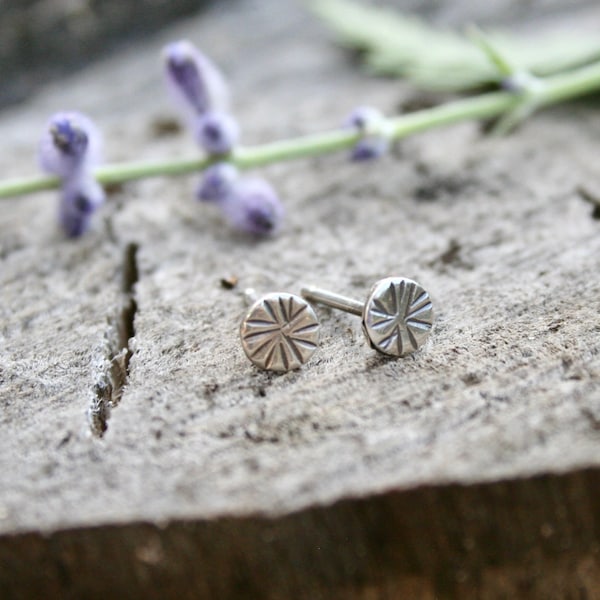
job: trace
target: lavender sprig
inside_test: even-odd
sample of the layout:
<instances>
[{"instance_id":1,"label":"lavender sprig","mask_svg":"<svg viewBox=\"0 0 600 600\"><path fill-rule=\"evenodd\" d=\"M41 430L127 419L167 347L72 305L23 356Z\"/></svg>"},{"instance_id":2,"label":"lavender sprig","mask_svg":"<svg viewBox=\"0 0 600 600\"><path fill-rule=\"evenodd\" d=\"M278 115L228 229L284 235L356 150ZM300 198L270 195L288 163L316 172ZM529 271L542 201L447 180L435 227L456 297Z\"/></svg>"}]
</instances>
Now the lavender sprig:
<instances>
[{"instance_id":1,"label":"lavender sprig","mask_svg":"<svg viewBox=\"0 0 600 600\"><path fill-rule=\"evenodd\" d=\"M235 229L247 233L263 236L276 234L280 230L284 216L284 209L274 189L266 180L257 177L251 178L242 178L235 183L230 193L223 199L222 206L223 213L228 222Z\"/></svg>"},{"instance_id":2,"label":"lavender sprig","mask_svg":"<svg viewBox=\"0 0 600 600\"><path fill-rule=\"evenodd\" d=\"M47 124L39 144L38 152L39 162L42 169L47 172L64 178L81 169L91 169L99 164L101 152L101 137L98 130L90 119L86 115L76 112L61 112L53 115Z\"/></svg>"},{"instance_id":3,"label":"lavender sprig","mask_svg":"<svg viewBox=\"0 0 600 600\"><path fill-rule=\"evenodd\" d=\"M225 88L224 79L214 65L187 41L168 45L165 50L167 80L170 88L180 100L185 100L185 109L195 137L201 148L211 157L230 155L235 151L240 135L239 125L233 115L223 109L223 103L215 100ZM197 191L198 199L217 205L232 228L247 233L260 236L272 235L280 229L284 214L283 206L272 186L262 178L240 178L236 168L226 163L219 163L210 167L204 175Z\"/></svg>"},{"instance_id":4,"label":"lavender sprig","mask_svg":"<svg viewBox=\"0 0 600 600\"><path fill-rule=\"evenodd\" d=\"M284 215L284 210L280 200L272 186L265 179L254 177L240 177L237 168L227 163L218 163L206 169L197 193L198 199L215 204L222 212L225 218L232 228L247 233L260 236L266 236L274 234L280 230Z\"/></svg>"},{"instance_id":5,"label":"lavender sprig","mask_svg":"<svg viewBox=\"0 0 600 600\"><path fill-rule=\"evenodd\" d=\"M233 190L235 184L239 178L239 173L238 169L229 163L217 163L206 169L204 173L197 191L197 197L200 201L219 203L229 196Z\"/></svg>"},{"instance_id":6,"label":"lavender sprig","mask_svg":"<svg viewBox=\"0 0 600 600\"><path fill-rule=\"evenodd\" d=\"M99 131L87 116L76 112L64 112L55 114L49 121L39 144L39 162L42 169L60 177L62 181L62 191L59 209L59 221L67 237L79 237L89 228L92 215L104 202L105 198L104 190L93 177L92 170L100 161L101 139Z\"/></svg>"},{"instance_id":7,"label":"lavender sprig","mask_svg":"<svg viewBox=\"0 0 600 600\"><path fill-rule=\"evenodd\" d=\"M228 87L223 76L214 63L190 42L186 40L181 40L168 45L163 49L164 69L168 89L181 110L191 119L212 110L228 112L230 103Z\"/></svg>"},{"instance_id":8,"label":"lavender sprig","mask_svg":"<svg viewBox=\"0 0 600 600\"><path fill-rule=\"evenodd\" d=\"M523 100L514 92L500 91L457 100L448 103L387 119L390 139L397 140L426 131L465 121L494 118L507 113L516 108ZM284 140L276 141L253 147L237 147L226 160L239 169L249 169L288 160L319 156L351 149L360 138L360 134L352 130L335 129L330 131ZM186 175L206 169L215 162L211 157L194 157L114 164L94 169L94 176L99 183L108 185L152 177L168 177ZM533 91L537 109L557 104L594 93L600 90L600 60L591 64L563 73L541 79L544 85ZM62 184L58 176L30 176L0 181L0 198L8 198L58 188Z\"/></svg>"},{"instance_id":9,"label":"lavender sprig","mask_svg":"<svg viewBox=\"0 0 600 600\"><path fill-rule=\"evenodd\" d=\"M234 117L224 112L210 111L199 117L197 121L196 130L196 138L200 146L210 155L222 155L230 153L238 143L240 132L238 124Z\"/></svg>"},{"instance_id":10,"label":"lavender sprig","mask_svg":"<svg viewBox=\"0 0 600 600\"><path fill-rule=\"evenodd\" d=\"M388 134L387 122L384 115L378 109L368 106L362 106L354 109L344 122L344 126L349 129L352 129L360 133L361 138L356 144L351 151L351 160L356 161L366 161L378 158L387 152L390 144Z\"/></svg>"},{"instance_id":11,"label":"lavender sprig","mask_svg":"<svg viewBox=\"0 0 600 600\"><path fill-rule=\"evenodd\" d=\"M67 180L63 188L59 211L59 220L62 227L68 237L79 237L89 229L92 216L105 201L105 194L103 189L91 176L85 175Z\"/></svg>"},{"instance_id":12,"label":"lavender sprig","mask_svg":"<svg viewBox=\"0 0 600 600\"><path fill-rule=\"evenodd\" d=\"M211 60L192 44L185 40L168 44L163 51L165 66L165 75L168 89L182 115L200 146L210 155L223 155L231 152L238 142L240 133L239 125L229 110L229 91L224 76Z\"/></svg>"}]
</instances>

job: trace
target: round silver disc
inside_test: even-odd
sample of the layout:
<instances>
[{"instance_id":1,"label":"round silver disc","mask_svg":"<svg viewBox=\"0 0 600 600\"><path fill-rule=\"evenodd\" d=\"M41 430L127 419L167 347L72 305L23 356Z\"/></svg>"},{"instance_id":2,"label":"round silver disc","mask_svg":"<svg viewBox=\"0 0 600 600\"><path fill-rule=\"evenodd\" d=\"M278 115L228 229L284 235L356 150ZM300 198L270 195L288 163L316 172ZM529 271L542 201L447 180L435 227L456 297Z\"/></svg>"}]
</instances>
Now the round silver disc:
<instances>
[{"instance_id":1,"label":"round silver disc","mask_svg":"<svg viewBox=\"0 0 600 600\"><path fill-rule=\"evenodd\" d=\"M254 303L241 324L240 333L242 346L249 359L259 368L275 371L286 371L298 368L309 360L318 346L320 325L314 310L303 298L289 293L272 293L264 296Z\"/></svg>"},{"instance_id":2,"label":"round silver disc","mask_svg":"<svg viewBox=\"0 0 600 600\"><path fill-rule=\"evenodd\" d=\"M432 328L434 317L432 305L429 295L418 283L409 279L397 277L391 277L379 281L374 285L364 306L363 315L363 327L372 347L380 352L394 356L404 356L415 351L425 343Z\"/></svg>"}]
</instances>

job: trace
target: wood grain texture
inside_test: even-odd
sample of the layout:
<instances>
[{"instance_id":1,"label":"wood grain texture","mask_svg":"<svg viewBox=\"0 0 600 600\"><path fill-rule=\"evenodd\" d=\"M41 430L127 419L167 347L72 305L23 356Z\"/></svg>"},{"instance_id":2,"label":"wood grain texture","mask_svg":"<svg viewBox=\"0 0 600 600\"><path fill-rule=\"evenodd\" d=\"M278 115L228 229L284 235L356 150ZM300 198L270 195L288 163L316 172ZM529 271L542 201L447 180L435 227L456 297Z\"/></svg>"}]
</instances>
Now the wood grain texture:
<instances>
[{"instance_id":1,"label":"wood grain texture","mask_svg":"<svg viewBox=\"0 0 600 600\"><path fill-rule=\"evenodd\" d=\"M135 522L127 524L59 531L47 537L34 533L6 537L0 547L0 589L4 597L104 598L114 596L116 589L122 597L167 598L282 599L461 598L597 598L600 585L599 507L600 503L600 472L597 468L564 475L541 476L507 482L469 485L425 486L413 490L389 492L362 499L345 499L326 507L311 508L276 518L252 516L173 522L163 525Z\"/></svg>"},{"instance_id":2,"label":"wood grain texture","mask_svg":"<svg viewBox=\"0 0 600 600\"><path fill-rule=\"evenodd\" d=\"M0 597L98 597L119 589L124 597L265 598L561 598L598 597L600 422L600 223L578 189L598 189L597 151L600 138L600 113L594 104L580 103L539 114L508 139L483 138L478 124L466 124L408 139L376 165L352 165L341 155L268 167L261 172L278 190L287 208L286 226L278 238L260 242L230 232L213 207L193 201L196 178L146 180L115 190L90 235L77 242L64 241L56 230L54 193L3 202L0 217ZM9 177L34 170L34 145L50 112L73 107L90 113L106 134L106 156L112 161L193 154L192 136L163 125L173 113L160 89L159 50L166 41L187 36L207 50L230 76L247 145L335 127L356 104L374 104L391 113L424 100L402 83L369 79L354 67L298 3L257 0L213 8L201 19L185 22L0 114L0 171ZM414 279L430 292L438 320L423 350L402 360L388 360L367 347L356 316L317 308L322 322L321 348L304 368L284 376L257 371L245 357L238 340L244 288L298 293L303 284L314 284L361 299L375 281L394 274ZM533 6L519 28L555 27L566 19L585 27L600 16L597 6L581 3L566 16ZM468 3L440 7L440 20L450 13L469 21ZM220 282L233 276L239 283L232 289Z\"/></svg>"}]
</instances>

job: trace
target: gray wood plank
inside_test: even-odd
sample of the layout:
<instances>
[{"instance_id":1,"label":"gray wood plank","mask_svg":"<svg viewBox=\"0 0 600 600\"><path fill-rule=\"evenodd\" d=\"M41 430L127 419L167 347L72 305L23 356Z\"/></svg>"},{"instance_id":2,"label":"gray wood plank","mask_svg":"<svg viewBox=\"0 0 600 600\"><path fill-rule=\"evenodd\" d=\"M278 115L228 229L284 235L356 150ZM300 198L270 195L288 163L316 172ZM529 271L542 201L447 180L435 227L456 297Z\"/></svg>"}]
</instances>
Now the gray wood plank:
<instances>
[{"instance_id":1,"label":"gray wood plank","mask_svg":"<svg viewBox=\"0 0 600 600\"><path fill-rule=\"evenodd\" d=\"M54 193L3 202L0 218L1 341L0 364L0 588L9 597L33 597L47 585L48 597L101 597L113 575L116 588L151 597L251 597L378 598L442 594L464 597L517 597L528 584L541 598L564 573L564 594L597 586L600 389L600 224L577 188L597 189L598 110L581 103L541 113L508 139L484 139L477 124L465 124L403 141L379 164L351 166L343 155L271 166L260 171L279 191L287 209L286 227L276 239L258 242L230 232L213 209L192 200L196 178L146 180L117 189L90 235L79 242L64 241L54 227ZM298 4L270 1L241 3L237 12L218 5L204 19L190 20L50 88L23 105L0 114L2 175L17 176L34 170L33 148L45 120L52 111L74 107L92 114L106 134L106 156L112 161L192 154L195 146L185 131L158 135L155 122L173 114L161 89L158 54L165 41L188 36L208 51L231 77L245 144L258 143L335 127L356 104L376 104L390 113L416 97L405 83L370 79L356 70ZM389 274L413 277L431 292L438 319L429 343L420 353L401 360L384 359L367 347L356 317L322 309L323 347L301 371L280 376L258 371L246 360L236 337L244 308L242 289L298 292L303 283L318 284L361 299L374 281ZM575 13L583 23L599 16L597 6ZM240 280L235 290L224 289L219 280L234 275ZM460 536L474 519L471 542Z\"/></svg>"}]
</instances>

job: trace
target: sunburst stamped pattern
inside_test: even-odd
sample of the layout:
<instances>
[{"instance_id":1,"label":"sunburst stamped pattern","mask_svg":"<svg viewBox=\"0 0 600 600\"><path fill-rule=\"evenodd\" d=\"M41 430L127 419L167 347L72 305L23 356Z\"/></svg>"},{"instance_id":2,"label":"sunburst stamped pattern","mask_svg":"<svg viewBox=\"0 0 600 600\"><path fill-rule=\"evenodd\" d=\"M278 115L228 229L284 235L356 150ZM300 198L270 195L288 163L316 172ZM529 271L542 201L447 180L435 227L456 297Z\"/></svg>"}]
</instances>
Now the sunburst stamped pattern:
<instances>
[{"instance_id":1,"label":"sunburst stamped pattern","mask_svg":"<svg viewBox=\"0 0 600 600\"><path fill-rule=\"evenodd\" d=\"M318 347L320 324L312 307L301 297L286 293L271 293L258 300L250 309L242 323L240 333L243 349L250 360L259 368L275 371L286 371L298 368L308 361Z\"/></svg>"},{"instance_id":2,"label":"sunburst stamped pattern","mask_svg":"<svg viewBox=\"0 0 600 600\"><path fill-rule=\"evenodd\" d=\"M431 331L434 317L432 304L428 293L416 282L407 278L390 277L377 282L371 291L364 308L363 315L363 327L372 347L386 354L397 356L404 356L417 350L425 343Z\"/></svg>"}]
</instances>

